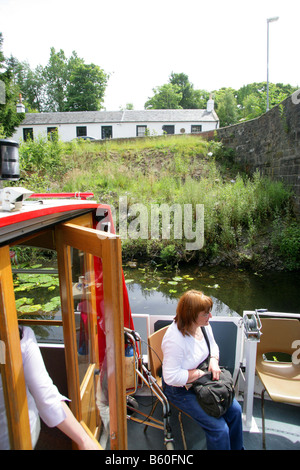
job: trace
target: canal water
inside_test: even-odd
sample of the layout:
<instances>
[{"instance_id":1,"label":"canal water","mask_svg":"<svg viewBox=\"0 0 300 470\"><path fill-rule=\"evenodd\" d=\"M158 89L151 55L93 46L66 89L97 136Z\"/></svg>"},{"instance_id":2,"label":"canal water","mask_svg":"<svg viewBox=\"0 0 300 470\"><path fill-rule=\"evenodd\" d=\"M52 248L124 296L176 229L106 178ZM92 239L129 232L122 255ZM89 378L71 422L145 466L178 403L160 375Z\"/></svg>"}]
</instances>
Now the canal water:
<instances>
[{"instance_id":1,"label":"canal water","mask_svg":"<svg viewBox=\"0 0 300 470\"><path fill-rule=\"evenodd\" d=\"M244 310L253 310L257 308L265 308L270 311L290 313L300 313L300 272L273 272L255 273L244 270L220 267L192 267L173 270L159 266L147 266L132 264L123 267L132 313L138 313L174 315L178 299L186 290L193 289L201 290L205 294L211 296L214 302L212 315L242 315Z\"/></svg>"}]
</instances>

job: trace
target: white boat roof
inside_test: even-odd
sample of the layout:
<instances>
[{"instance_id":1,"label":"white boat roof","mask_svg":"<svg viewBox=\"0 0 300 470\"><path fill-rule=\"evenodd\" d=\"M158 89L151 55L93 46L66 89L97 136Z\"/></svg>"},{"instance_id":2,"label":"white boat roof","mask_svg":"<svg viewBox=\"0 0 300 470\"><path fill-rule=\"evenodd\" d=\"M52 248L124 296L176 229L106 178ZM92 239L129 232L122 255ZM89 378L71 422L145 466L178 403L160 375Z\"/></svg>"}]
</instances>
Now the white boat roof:
<instances>
[{"instance_id":1,"label":"white boat roof","mask_svg":"<svg viewBox=\"0 0 300 470\"><path fill-rule=\"evenodd\" d=\"M0 246L11 242L28 234L61 222L77 217L93 210L97 210L99 216L104 214L104 210L109 210L109 206L100 204L95 201L72 199L45 199L31 200L24 201L20 210L3 211L0 204ZM102 213L98 211L103 209Z\"/></svg>"}]
</instances>

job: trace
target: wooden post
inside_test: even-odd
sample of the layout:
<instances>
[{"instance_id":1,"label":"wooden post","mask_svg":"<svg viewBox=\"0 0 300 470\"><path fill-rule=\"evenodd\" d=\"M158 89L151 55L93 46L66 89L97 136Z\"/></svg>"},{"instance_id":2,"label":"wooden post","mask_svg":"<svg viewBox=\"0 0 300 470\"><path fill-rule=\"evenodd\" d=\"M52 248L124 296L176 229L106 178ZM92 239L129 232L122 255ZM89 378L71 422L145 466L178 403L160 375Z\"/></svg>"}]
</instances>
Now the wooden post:
<instances>
[{"instance_id":1,"label":"wooden post","mask_svg":"<svg viewBox=\"0 0 300 470\"><path fill-rule=\"evenodd\" d=\"M28 450L32 449L26 390L20 343L20 337L19 333L11 267L9 251L9 245L0 248L0 339L5 343L5 364L1 366L3 385L6 405L11 447L16 450Z\"/></svg>"}]
</instances>

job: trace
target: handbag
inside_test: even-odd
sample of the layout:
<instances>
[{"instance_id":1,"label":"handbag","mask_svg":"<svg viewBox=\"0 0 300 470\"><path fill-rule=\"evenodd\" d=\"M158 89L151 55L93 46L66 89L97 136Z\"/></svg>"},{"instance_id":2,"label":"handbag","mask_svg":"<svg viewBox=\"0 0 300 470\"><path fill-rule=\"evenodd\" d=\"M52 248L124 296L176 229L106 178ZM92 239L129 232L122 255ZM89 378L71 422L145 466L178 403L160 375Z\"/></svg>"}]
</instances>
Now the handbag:
<instances>
[{"instance_id":1,"label":"handbag","mask_svg":"<svg viewBox=\"0 0 300 470\"><path fill-rule=\"evenodd\" d=\"M225 414L232 403L235 395L232 375L227 369L221 368L220 376L219 380L212 380L212 373L208 371L208 367L210 355L210 344L204 327L202 327L202 331L208 346L209 352L208 358L199 365L198 368L206 372L204 375L192 383L192 388L202 409L211 416L218 418Z\"/></svg>"}]
</instances>

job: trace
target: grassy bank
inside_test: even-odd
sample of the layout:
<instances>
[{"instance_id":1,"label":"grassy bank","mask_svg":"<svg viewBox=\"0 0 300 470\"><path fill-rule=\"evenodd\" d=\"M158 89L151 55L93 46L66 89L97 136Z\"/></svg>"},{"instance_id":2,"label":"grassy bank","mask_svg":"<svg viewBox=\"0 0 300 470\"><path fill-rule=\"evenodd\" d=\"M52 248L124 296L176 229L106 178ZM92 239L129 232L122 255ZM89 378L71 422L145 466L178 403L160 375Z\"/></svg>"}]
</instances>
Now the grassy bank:
<instances>
[{"instance_id":1,"label":"grassy bank","mask_svg":"<svg viewBox=\"0 0 300 470\"><path fill-rule=\"evenodd\" d=\"M128 208L127 227L140 221L138 212L132 211L136 204L142 204L148 215L148 237L133 239L129 237L123 241L123 256L125 261L140 258L158 263L176 264L186 262L248 266L252 269L273 269L277 268L300 269L300 236L299 223L294 219L291 207L291 192L280 182L276 182L263 178L257 173L250 177L242 173L233 165L231 156L216 142L209 143L196 136L168 136L157 138L136 139L131 141L81 142L65 143L36 141L22 144L20 149L23 185L35 191L93 191L97 200L114 206L116 217L115 223L118 231L118 218L120 198L126 198ZM150 217L152 204L191 205L193 213L193 231L196 227L196 206L204 204L204 246L199 250L186 250L186 242L191 239L176 239L172 230L169 239L162 239L160 230L158 239L151 238L151 221ZM170 225L172 226L175 215L171 213Z\"/></svg>"}]
</instances>

